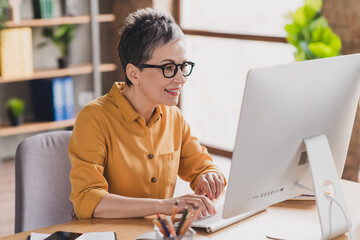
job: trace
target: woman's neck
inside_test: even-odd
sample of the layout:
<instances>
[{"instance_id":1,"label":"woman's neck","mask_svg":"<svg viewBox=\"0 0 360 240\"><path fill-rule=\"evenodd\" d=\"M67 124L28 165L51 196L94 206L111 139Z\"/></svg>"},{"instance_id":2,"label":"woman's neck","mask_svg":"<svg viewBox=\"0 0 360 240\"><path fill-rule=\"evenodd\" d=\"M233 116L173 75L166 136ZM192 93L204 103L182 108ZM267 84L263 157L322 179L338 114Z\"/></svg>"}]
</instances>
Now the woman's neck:
<instances>
[{"instance_id":1,"label":"woman's neck","mask_svg":"<svg viewBox=\"0 0 360 240\"><path fill-rule=\"evenodd\" d=\"M156 107L157 106L149 106L148 102L144 101L143 100L139 95L136 90L134 86L130 87L126 85L125 86L121 91L125 98L127 99L134 109L137 112L143 117L146 123L147 124L148 124Z\"/></svg>"}]
</instances>

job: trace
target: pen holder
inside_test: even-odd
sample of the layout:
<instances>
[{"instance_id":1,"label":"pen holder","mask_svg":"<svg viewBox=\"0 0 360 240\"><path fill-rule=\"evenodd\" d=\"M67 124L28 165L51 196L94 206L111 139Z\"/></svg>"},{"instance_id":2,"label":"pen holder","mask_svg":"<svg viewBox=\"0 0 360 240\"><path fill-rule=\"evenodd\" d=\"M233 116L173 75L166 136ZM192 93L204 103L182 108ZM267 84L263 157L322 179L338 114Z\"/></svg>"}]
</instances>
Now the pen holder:
<instances>
[{"instance_id":1,"label":"pen holder","mask_svg":"<svg viewBox=\"0 0 360 240\"><path fill-rule=\"evenodd\" d=\"M157 226L156 227L155 225L154 230L156 234L156 240L192 240L196 233L196 231L190 227L189 227L187 232L183 235L174 237L164 237L164 235L162 234Z\"/></svg>"}]
</instances>

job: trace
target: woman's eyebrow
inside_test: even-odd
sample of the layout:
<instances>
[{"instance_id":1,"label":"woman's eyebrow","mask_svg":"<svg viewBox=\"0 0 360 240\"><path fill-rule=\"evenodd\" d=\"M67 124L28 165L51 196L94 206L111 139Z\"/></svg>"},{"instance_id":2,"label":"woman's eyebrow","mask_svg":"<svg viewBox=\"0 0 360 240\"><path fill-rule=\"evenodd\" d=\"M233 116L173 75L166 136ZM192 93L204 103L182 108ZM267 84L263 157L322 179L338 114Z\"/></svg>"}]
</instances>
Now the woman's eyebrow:
<instances>
[{"instance_id":1,"label":"woman's eyebrow","mask_svg":"<svg viewBox=\"0 0 360 240\"><path fill-rule=\"evenodd\" d=\"M171 59L165 59L163 60L159 63L168 62L175 63L175 61ZM185 62L188 60L186 59L185 59L181 62Z\"/></svg>"},{"instance_id":2,"label":"woman's eyebrow","mask_svg":"<svg viewBox=\"0 0 360 240\"><path fill-rule=\"evenodd\" d=\"M168 62L175 63L175 61L171 59L165 59L160 62L160 63L164 62Z\"/></svg>"}]
</instances>

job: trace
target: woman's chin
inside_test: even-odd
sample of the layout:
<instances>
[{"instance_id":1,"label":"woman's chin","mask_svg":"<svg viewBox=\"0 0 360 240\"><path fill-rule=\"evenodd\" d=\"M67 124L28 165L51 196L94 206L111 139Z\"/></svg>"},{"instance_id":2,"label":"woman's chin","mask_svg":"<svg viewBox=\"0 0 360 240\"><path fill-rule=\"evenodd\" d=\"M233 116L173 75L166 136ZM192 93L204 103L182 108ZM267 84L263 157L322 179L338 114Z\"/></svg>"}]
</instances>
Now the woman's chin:
<instances>
[{"instance_id":1,"label":"woman's chin","mask_svg":"<svg viewBox=\"0 0 360 240\"><path fill-rule=\"evenodd\" d=\"M168 101L165 103L164 104L164 105L169 106L176 106L178 104L178 100L177 98L175 102L175 100L173 101Z\"/></svg>"}]
</instances>

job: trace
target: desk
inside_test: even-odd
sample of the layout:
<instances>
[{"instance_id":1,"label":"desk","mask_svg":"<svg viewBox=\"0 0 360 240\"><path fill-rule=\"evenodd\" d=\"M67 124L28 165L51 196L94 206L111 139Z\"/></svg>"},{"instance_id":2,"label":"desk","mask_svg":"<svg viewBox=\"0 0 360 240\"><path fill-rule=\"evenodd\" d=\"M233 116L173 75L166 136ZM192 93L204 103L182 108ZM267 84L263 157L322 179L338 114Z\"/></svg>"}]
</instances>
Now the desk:
<instances>
[{"instance_id":1,"label":"desk","mask_svg":"<svg viewBox=\"0 0 360 240\"><path fill-rule=\"evenodd\" d=\"M315 201L286 201L269 207L266 211L209 235L204 231L196 229L197 233L195 239L249 239L253 240L262 239L266 239L266 235L272 229L277 228L300 221L306 221L318 223L317 209ZM39 229L32 231L39 233L52 233L59 230L65 231L82 232L113 231L117 233L118 239L134 239L141 234L153 230L152 222L152 218L139 218L137 219L86 219L73 221L66 223ZM352 219L354 239L360 239L360 183L353 182L342 180L341 182ZM10 239L13 240L24 240L31 232L24 232L0 238L0 240ZM336 240L349 239L344 235L337 238Z\"/></svg>"}]
</instances>

